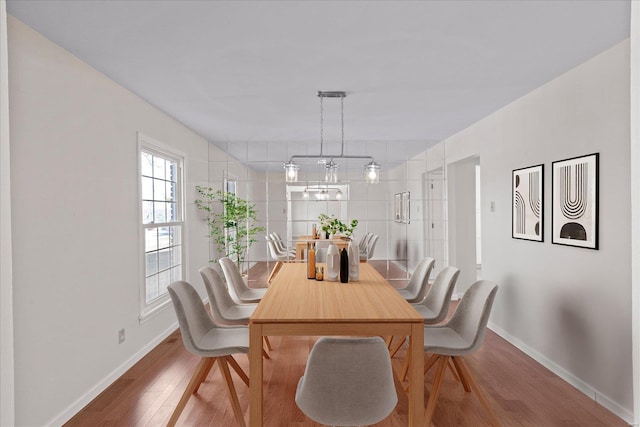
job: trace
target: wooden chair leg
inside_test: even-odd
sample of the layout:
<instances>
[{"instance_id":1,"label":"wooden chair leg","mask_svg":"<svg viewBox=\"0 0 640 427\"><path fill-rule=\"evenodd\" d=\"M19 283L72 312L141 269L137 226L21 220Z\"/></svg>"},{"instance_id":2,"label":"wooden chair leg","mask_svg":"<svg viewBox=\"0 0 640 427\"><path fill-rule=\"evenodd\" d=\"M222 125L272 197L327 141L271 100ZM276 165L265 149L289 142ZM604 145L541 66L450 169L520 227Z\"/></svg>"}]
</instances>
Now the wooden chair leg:
<instances>
[{"instance_id":1,"label":"wooden chair leg","mask_svg":"<svg viewBox=\"0 0 640 427\"><path fill-rule=\"evenodd\" d=\"M249 387L249 379L247 375L242 369L235 359L231 356L226 356L226 359L229 365L233 368L244 383Z\"/></svg>"},{"instance_id":2,"label":"wooden chair leg","mask_svg":"<svg viewBox=\"0 0 640 427\"><path fill-rule=\"evenodd\" d=\"M466 377L463 375L459 365L459 359L456 357L451 357L450 360L453 364L458 374L459 381L461 382L466 393L467 392L471 392L471 389L468 381Z\"/></svg>"},{"instance_id":3,"label":"wooden chair leg","mask_svg":"<svg viewBox=\"0 0 640 427\"><path fill-rule=\"evenodd\" d=\"M461 382L461 378L459 376L457 372L457 368L454 365L452 361L452 358L449 358L447 365L448 370L451 372L454 377L456 381ZM467 391L466 388L465 391ZM464 388L464 383L463 386Z\"/></svg>"},{"instance_id":4,"label":"wooden chair leg","mask_svg":"<svg viewBox=\"0 0 640 427\"><path fill-rule=\"evenodd\" d=\"M269 359L270 361L270 356L267 351L263 348L263 356L265 359Z\"/></svg>"},{"instance_id":5,"label":"wooden chair leg","mask_svg":"<svg viewBox=\"0 0 640 427\"><path fill-rule=\"evenodd\" d=\"M272 270L268 278L267 283L270 283L272 279L279 270L283 264L282 261L277 261Z\"/></svg>"},{"instance_id":6,"label":"wooden chair leg","mask_svg":"<svg viewBox=\"0 0 640 427\"><path fill-rule=\"evenodd\" d=\"M425 362L424 368L424 372L425 374L428 372L438 359L438 355L434 354L432 354L430 358Z\"/></svg>"},{"instance_id":7,"label":"wooden chair leg","mask_svg":"<svg viewBox=\"0 0 640 427\"><path fill-rule=\"evenodd\" d=\"M215 363L217 359L218 358L213 358L212 362L211 363L208 367L207 369L203 370L203 371L192 394L194 394L198 392L200 385L204 382Z\"/></svg>"},{"instance_id":8,"label":"wooden chair leg","mask_svg":"<svg viewBox=\"0 0 640 427\"><path fill-rule=\"evenodd\" d=\"M393 340L394 337L393 336L389 336L385 338L385 343L388 349L390 350L391 348L391 344Z\"/></svg>"},{"instance_id":9,"label":"wooden chair leg","mask_svg":"<svg viewBox=\"0 0 640 427\"><path fill-rule=\"evenodd\" d=\"M485 408L489 416L494 427L501 427L501 424L498 419L485 396L481 389L470 372L466 366L465 362L459 357L454 357L454 362L459 369L462 377L464 377L469 384L474 393L477 395L480 401Z\"/></svg>"},{"instance_id":10,"label":"wooden chair leg","mask_svg":"<svg viewBox=\"0 0 640 427\"><path fill-rule=\"evenodd\" d=\"M407 353L403 362L400 379L403 383L405 381L408 373L409 366L409 362L410 358L408 354Z\"/></svg>"},{"instance_id":11,"label":"wooden chair leg","mask_svg":"<svg viewBox=\"0 0 640 427\"><path fill-rule=\"evenodd\" d=\"M269 338L266 336L263 337L263 338L268 350L271 351L272 351L272 347L270 343Z\"/></svg>"},{"instance_id":12,"label":"wooden chair leg","mask_svg":"<svg viewBox=\"0 0 640 427\"><path fill-rule=\"evenodd\" d=\"M168 427L174 427L191 395L195 392L200 384L204 379L203 375L205 372L209 372L216 358L203 357L198 364L187 386L180 399L167 424Z\"/></svg>"},{"instance_id":13,"label":"wooden chair leg","mask_svg":"<svg viewBox=\"0 0 640 427\"><path fill-rule=\"evenodd\" d=\"M238 423L242 427L246 427L244 418L238 399L233 381L230 374L226 358L220 358L219 363L220 369L223 376L231 403L234 414Z\"/></svg>"},{"instance_id":14,"label":"wooden chair leg","mask_svg":"<svg viewBox=\"0 0 640 427\"><path fill-rule=\"evenodd\" d=\"M444 374L445 372L448 356L437 355L435 359L438 359L438 364L435 378L432 386L430 392L429 400L427 406L425 418L425 426L431 426L431 422L434 414L438 396Z\"/></svg>"},{"instance_id":15,"label":"wooden chair leg","mask_svg":"<svg viewBox=\"0 0 640 427\"><path fill-rule=\"evenodd\" d=\"M403 336L393 349L390 352L390 357L394 357L395 355L406 341L406 337Z\"/></svg>"}]
</instances>

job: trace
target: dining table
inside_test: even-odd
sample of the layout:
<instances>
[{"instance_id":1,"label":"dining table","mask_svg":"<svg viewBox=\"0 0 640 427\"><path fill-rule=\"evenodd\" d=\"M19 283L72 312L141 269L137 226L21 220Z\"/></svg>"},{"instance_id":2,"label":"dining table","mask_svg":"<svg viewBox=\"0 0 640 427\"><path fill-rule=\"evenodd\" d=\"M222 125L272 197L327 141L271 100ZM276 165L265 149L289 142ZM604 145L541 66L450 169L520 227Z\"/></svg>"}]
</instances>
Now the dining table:
<instances>
[{"instance_id":1,"label":"dining table","mask_svg":"<svg viewBox=\"0 0 640 427\"><path fill-rule=\"evenodd\" d=\"M409 336L409 358L408 425L413 427L422 426L424 417L424 376L423 372L424 354L423 318L398 293L371 264L360 264L359 281L345 283L307 279L307 263L285 263L272 281L267 291L250 318L249 328L250 332L250 400L249 417L250 427L263 426L263 371L262 346L263 336Z\"/></svg>"}]
</instances>

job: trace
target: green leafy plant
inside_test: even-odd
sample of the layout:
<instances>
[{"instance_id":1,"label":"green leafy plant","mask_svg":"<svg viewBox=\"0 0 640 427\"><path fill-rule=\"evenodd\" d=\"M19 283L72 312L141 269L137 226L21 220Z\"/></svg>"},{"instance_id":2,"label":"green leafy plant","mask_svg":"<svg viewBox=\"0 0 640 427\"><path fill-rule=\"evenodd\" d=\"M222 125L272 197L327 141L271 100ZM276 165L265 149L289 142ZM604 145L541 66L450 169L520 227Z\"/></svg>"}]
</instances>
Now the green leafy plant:
<instances>
[{"instance_id":1,"label":"green leafy plant","mask_svg":"<svg viewBox=\"0 0 640 427\"><path fill-rule=\"evenodd\" d=\"M348 237L350 237L358 224L358 220L355 219L351 221L349 225L345 224L333 215L329 216L323 213L318 216L320 224L321 229L326 233L331 234L329 235L343 234Z\"/></svg>"},{"instance_id":2,"label":"green leafy plant","mask_svg":"<svg viewBox=\"0 0 640 427\"><path fill-rule=\"evenodd\" d=\"M265 231L264 227L256 226L257 212L254 205L232 193L225 192L204 186L195 186L200 197L195 201L195 205L207 214L205 220L209 227L209 236L217 247L218 252L235 260L239 270L245 260L248 249L257 241L256 234Z\"/></svg>"}]
</instances>

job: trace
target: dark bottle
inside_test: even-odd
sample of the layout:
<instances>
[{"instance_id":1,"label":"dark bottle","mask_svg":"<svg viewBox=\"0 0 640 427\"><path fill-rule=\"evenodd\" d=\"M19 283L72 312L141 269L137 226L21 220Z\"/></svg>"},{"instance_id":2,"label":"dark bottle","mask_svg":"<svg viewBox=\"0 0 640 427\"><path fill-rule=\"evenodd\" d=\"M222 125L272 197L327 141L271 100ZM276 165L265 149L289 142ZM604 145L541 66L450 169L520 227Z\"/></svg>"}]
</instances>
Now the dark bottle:
<instances>
[{"instance_id":1,"label":"dark bottle","mask_svg":"<svg viewBox=\"0 0 640 427\"><path fill-rule=\"evenodd\" d=\"M340 282L343 283L347 283L349 278L349 263L348 254L346 248L341 249L340 260Z\"/></svg>"}]
</instances>

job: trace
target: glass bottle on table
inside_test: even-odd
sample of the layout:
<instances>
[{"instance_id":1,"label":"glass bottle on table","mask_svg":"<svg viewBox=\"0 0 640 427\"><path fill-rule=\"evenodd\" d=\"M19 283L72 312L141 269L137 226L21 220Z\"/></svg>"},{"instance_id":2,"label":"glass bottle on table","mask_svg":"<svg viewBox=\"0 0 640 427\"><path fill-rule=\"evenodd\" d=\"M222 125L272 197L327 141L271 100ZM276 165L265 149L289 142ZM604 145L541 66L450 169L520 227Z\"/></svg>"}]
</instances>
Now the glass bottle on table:
<instances>
[{"instance_id":1,"label":"glass bottle on table","mask_svg":"<svg viewBox=\"0 0 640 427\"><path fill-rule=\"evenodd\" d=\"M307 279L316 279L316 268L315 251L315 247L313 243L308 243L307 256Z\"/></svg>"}]
</instances>

